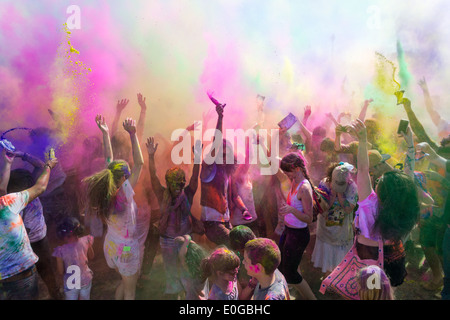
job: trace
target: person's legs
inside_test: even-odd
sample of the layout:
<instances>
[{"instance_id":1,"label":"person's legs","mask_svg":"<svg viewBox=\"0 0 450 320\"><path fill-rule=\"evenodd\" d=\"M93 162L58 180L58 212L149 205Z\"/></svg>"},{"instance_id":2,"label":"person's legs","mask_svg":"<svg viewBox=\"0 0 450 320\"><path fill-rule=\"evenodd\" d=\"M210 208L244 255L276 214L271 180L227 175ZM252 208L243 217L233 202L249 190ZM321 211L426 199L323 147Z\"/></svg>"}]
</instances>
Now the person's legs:
<instances>
[{"instance_id":1,"label":"person's legs","mask_svg":"<svg viewBox=\"0 0 450 320\"><path fill-rule=\"evenodd\" d=\"M123 279L123 275L122 278L117 287L115 293L115 300L124 300L124 292Z\"/></svg>"},{"instance_id":2,"label":"person's legs","mask_svg":"<svg viewBox=\"0 0 450 320\"><path fill-rule=\"evenodd\" d=\"M441 249L441 244L438 245L439 238L442 244L442 237L440 237L440 230L443 230L440 221L438 217L433 216L421 222L420 229L420 243L422 247L426 260L430 268L432 277L431 279L423 284L423 287L428 290L433 290L437 289L440 285L443 278L441 262L438 252L439 249Z\"/></svg>"},{"instance_id":3,"label":"person's legs","mask_svg":"<svg viewBox=\"0 0 450 320\"><path fill-rule=\"evenodd\" d=\"M5 281L0 281L0 300L37 300L39 295L38 286L38 277L35 266L30 275L22 279L14 281L9 282Z\"/></svg>"},{"instance_id":4,"label":"person's legs","mask_svg":"<svg viewBox=\"0 0 450 320\"><path fill-rule=\"evenodd\" d=\"M145 242L144 254L141 273L141 279L149 280L149 275L151 271L153 265L154 259L160 247L159 240L160 237L158 228L154 224L150 225L150 226L146 241ZM153 210L152 213L153 215Z\"/></svg>"},{"instance_id":5,"label":"person's legs","mask_svg":"<svg viewBox=\"0 0 450 320\"><path fill-rule=\"evenodd\" d=\"M317 300L309 285L305 279L301 279L303 280L301 282L297 284L293 284L294 288L300 293L304 300Z\"/></svg>"},{"instance_id":6,"label":"person's legs","mask_svg":"<svg viewBox=\"0 0 450 320\"><path fill-rule=\"evenodd\" d=\"M80 289L72 289L64 292L65 296L65 300L78 300L79 298L80 293Z\"/></svg>"},{"instance_id":7,"label":"person's legs","mask_svg":"<svg viewBox=\"0 0 450 320\"><path fill-rule=\"evenodd\" d=\"M46 285L48 289L50 295L52 299L62 299L55 277L54 268L53 270L52 260L48 238L44 237L42 240L30 244L34 252L39 258L38 262L36 263L36 267L39 274Z\"/></svg>"},{"instance_id":8,"label":"person's legs","mask_svg":"<svg viewBox=\"0 0 450 320\"><path fill-rule=\"evenodd\" d=\"M90 294L92 286L92 282L90 282L89 285L87 285L83 287L81 287L80 292L79 299L82 300L90 300Z\"/></svg>"},{"instance_id":9,"label":"person's legs","mask_svg":"<svg viewBox=\"0 0 450 320\"><path fill-rule=\"evenodd\" d=\"M139 273L135 274L130 276L123 276L122 274L122 280L123 296L123 300L135 300L136 286L139 275Z\"/></svg>"},{"instance_id":10,"label":"person's legs","mask_svg":"<svg viewBox=\"0 0 450 320\"><path fill-rule=\"evenodd\" d=\"M441 291L442 300L450 300L450 227L447 227L444 237L443 242L442 248L443 250L443 262L444 282L443 280L444 286L442 292Z\"/></svg>"},{"instance_id":11,"label":"person's legs","mask_svg":"<svg viewBox=\"0 0 450 320\"><path fill-rule=\"evenodd\" d=\"M286 228L280 240L281 262L279 270L283 273L286 279L287 283L293 285L296 290L301 294L304 299L312 300L316 299L306 280L304 280L298 270L304 251L309 243L310 237L309 231L307 228L303 229L294 229L287 227Z\"/></svg>"},{"instance_id":12,"label":"person's legs","mask_svg":"<svg viewBox=\"0 0 450 320\"><path fill-rule=\"evenodd\" d=\"M178 261L178 248L173 239L168 238L160 237L160 243L161 251L163 259L166 282L165 295L170 299L176 299L179 293L183 291L183 287L180 281Z\"/></svg>"}]
</instances>

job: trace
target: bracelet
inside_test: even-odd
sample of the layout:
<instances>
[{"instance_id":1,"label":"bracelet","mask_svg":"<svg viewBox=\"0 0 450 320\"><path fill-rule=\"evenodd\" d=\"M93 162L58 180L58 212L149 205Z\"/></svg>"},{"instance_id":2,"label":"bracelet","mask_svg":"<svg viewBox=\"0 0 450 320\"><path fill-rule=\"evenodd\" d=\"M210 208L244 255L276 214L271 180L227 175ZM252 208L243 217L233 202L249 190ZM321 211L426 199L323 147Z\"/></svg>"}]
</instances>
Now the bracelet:
<instances>
[{"instance_id":1,"label":"bracelet","mask_svg":"<svg viewBox=\"0 0 450 320\"><path fill-rule=\"evenodd\" d=\"M51 170L52 170L52 168L47 162L44 166L44 168L47 167Z\"/></svg>"}]
</instances>

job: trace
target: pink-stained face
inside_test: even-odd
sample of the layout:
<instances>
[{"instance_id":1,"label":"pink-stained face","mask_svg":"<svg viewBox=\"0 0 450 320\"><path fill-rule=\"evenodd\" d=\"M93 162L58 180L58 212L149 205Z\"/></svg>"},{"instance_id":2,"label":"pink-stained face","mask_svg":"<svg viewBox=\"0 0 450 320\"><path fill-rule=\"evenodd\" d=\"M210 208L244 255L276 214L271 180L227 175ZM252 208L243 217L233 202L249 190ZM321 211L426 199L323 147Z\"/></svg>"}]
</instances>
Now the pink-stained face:
<instances>
[{"instance_id":1,"label":"pink-stained face","mask_svg":"<svg viewBox=\"0 0 450 320\"><path fill-rule=\"evenodd\" d=\"M248 275L252 277L254 277L258 275L261 271L258 265L253 265L246 251L244 251L244 258L243 263Z\"/></svg>"}]
</instances>

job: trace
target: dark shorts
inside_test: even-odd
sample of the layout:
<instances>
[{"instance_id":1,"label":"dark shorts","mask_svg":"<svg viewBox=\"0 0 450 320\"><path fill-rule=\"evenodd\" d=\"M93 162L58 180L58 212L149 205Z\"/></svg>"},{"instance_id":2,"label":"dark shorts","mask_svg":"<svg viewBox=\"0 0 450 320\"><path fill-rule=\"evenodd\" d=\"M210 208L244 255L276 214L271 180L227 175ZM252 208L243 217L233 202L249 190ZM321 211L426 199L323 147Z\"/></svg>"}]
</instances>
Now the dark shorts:
<instances>
[{"instance_id":1,"label":"dark shorts","mask_svg":"<svg viewBox=\"0 0 450 320\"><path fill-rule=\"evenodd\" d=\"M399 244L393 245L383 245L384 263L384 270L387 276L390 280L391 286L394 287L401 285L403 283L407 273L405 263L406 265L406 256L405 251L401 242ZM362 259L369 259L378 260L378 247L373 247L364 245L357 242L356 245L358 256Z\"/></svg>"}]
</instances>

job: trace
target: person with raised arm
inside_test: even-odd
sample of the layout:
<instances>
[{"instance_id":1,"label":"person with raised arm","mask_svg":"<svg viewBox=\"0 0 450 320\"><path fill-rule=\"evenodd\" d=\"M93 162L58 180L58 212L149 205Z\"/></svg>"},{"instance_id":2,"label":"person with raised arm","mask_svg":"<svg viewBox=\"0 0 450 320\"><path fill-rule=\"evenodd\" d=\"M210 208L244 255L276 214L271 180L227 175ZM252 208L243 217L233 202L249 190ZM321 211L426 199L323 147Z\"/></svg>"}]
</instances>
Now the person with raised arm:
<instances>
[{"instance_id":1,"label":"person with raised arm","mask_svg":"<svg viewBox=\"0 0 450 320\"><path fill-rule=\"evenodd\" d=\"M134 198L134 188L139 180L144 162L136 132L136 121L127 117L123 123L123 128L130 136L133 158L133 167L130 171L130 165L125 160L114 160L109 147L109 131L103 117L99 114L95 119L104 137L107 163L108 167L82 180L87 184L87 193L89 208L98 215L108 228L104 244L104 253L108 266L116 270L122 277L114 295L116 300L134 300L136 285L141 265L140 246L136 230L137 208Z\"/></svg>"},{"instance_id":2,"label":"person with raised arm","mask_svg":"<svg viewBox=\"0 0 450 320\"><path fill-rule=\"evenodd\" d=\"M442 118L439 113L435 110L428 87L425 77L423 77L418 83L421 88L423 92L425 103L426 108L433 122L436 126L438 130L438 135L440 139L447 138L450 134L450 124L447 120Z\"/></svg>"},{"instance_id":3,"label":"person with raised arm","mask_svg":"<svg viewBox=\"0 0 450 320\"><path fill-rule=\"evenodd\" d=\"M26 206L43 193L45 192L48 184L51 171L59 161L55 158L50 158L44 165L43 171L33 186L20 192L12 193L7 193L7 188L9 181L11 167L15 157L14 153L2 148L1 154L0 177L0 291L0 300L28 300L37 299L39 295L38 288L38 278L35 265L38 260L38 258L33 251L22 219L20 213Z\"/></svg>"},{"instance_id":4,"label":"person with raised arm","mask_svg":"<svg viewBox=\"0 0 450 320\"><path fill-rule=\"evenodd\" d=\"M230 209L228 204L232 201L231 194L231 177L237 168L234 163L230 164L226 163L227 158L234 158L234 152L229 142L222 138L222 126L224 109L225 105L217 103L216 110L218 117L216 128L216 133L213 140L213 153L211 153L212 163L208 163L203 159L200 176L201 182L201 194L200 205L202 206L201 213L201 219L204 224L206 237L213 243L217 245L229 245L229 233L232 227L230 223Z\"/></svg>"},{"instance_id":5,"label":"person with raised arm","mask_svg":"<svg viewBox=\"0 0 450 320\"><path fill-rule=\"evenodd\" d=\"M152 188L160 205L161 215L159 223L160 245L165 269L166 279L166 285L165 294L175 299L183 291L189 290L183 287L183 283L179 273L180 266L178 262L178 246L174 238L186 235L190 235L193 231L193 225L197 220L191 215L191 209L194 197L198 187L198 179L200 168L199 161L195 161L190 182L185 188L186 180L184 171L178 167L173 167L166 171L165 175L166 187L162 186L156 172L155 156L158 146L153 137L149 137L146 144L149 160L149 169L151 180ZM197 141L196 145L193 149L195 160L199 159L201 154L201 142Z\"/></svg>"},{"instance_id":6,"label":"person with raised arm","mask_svg":"<svg viewBox=\"0 0 450 320\"><path fill-rule=\"evenodd\" d=\"M419 220L420 210L417 191L413 178L398 170L386 171L380 178L374 190L369 173L369 159L367 143L367 133L365 124L359 118L351 124L350 129L359 140L357 161L358 165L357 178L357 187L359 200L354 223L357 234L356 246L359 258L377 260L378 256L379 241L383 241L384 263L384 269L390 280L393 287L401 285L407 274L405 266L405 253L402 242Z\"/></svg>"}]
</instances>

